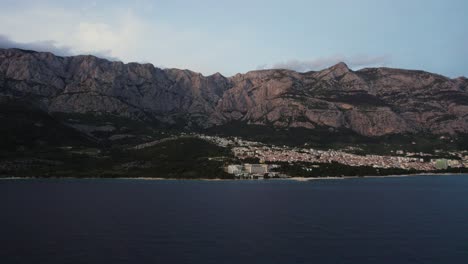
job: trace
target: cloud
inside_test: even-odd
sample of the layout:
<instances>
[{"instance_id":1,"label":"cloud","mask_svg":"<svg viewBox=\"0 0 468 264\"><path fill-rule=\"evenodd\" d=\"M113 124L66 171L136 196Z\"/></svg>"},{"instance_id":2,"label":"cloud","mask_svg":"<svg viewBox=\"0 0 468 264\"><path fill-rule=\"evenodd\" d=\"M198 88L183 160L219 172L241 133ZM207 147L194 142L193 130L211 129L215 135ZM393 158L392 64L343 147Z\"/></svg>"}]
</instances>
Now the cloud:
<instances>
[{"instance_id":1,"label":"cloud","mask_svg":"<svg viewBox=\"0 0 468 264\"><path fill-rule=\"evenodd\" d=\"M232 74L237 71L235 63L241 63L237 55L241 51L246 50L250 44L236 42L235 36L241 33L229 31L224 35L214 34L209 30L182 23L172 23L156 17L143 16L132 9L127 9L116 6L105 8L72 9L32 5L23 9L10 12L0 8L0 32L4 37L5 46L44 51L49 51L64 56L83 54L89 54L113 60L117 58L125 62L148 61L155 65L164 65L170 68L190 69L208 75L221 70L225 75L227 67ZM231 61L220 66L219 61Z\"/></svg>"},{"instance_id":2,"label":"cloud","mask_svg":"<svg viewBox=\"0 0 468 264\"><path fill-rule=\"evenodd\" d=\"M0 34L0 48L17 48L27 50L31 50L45 52L51 52L57 55L62 56L68 56L73 55L70 47L64 46L59 46L54 40L39 41L24 43L14 41L5 35Z\"/></svg>"},{"instance_id":3,"label":"cloud","mask_svg":"<svg viewBox=\"0 0 468 264\"><path fill-rule=\"evenodd\" d=\"M349 67L354 68L359 68L377 66L384 66L390 63L390 56L378 56L358 55L350 57L339 55L333 55L335 56L316 58L318 59L306 60L291 60L283 62L275 63L271 65L264 64L257 67L259 69L265 69L269 68L274 69L287 69L296 71L301 72L321 70L327 68L336 64L340 62L345 62Z\"/></svg>"},{"instance_id":4,"label":"cloud","mask_svg":"<svg viewBox=\"0 0 468 264\"><path fill-rule=\"evenodd\" d=\"M110 55L111 54L110 50L104 50L85 52L80 52L74 51L71 47L63 45L59 45L57 41L51 40L40 41L28 42L18 42L10 39L8 36L0 34L0 48L6 48L4 49L12 48L16 48L26 50L30 50L42 52L50 52L56 55L61 56L71 56L83 54L88 54L114 61L120 60L118 58Z\"/></svg>"},{"instance_id":5,"label":"cloud","mask_svg":"<svg viewBox=\"0 0 468 264\"><path fill-rule=\"evenodd\" d=\"M278 54L274 48L270 49L259 42L249 41L255 38L255 33L240 27L229 28L220 33L188 23L174 23L158 17L149 17L130 9L116 7L96 8L91 2L91 6L86 5L84 10L33 5L14 12L0 10L0 45L1 46L52 52L57 55L66 56L82 54L90 54L112 60L121 60L125 62L145 61L157 65L163 65L169 68L189 69L209 75L219 71L228 76L244 70L251 70L257 64L251 60L258 59L260 63ZM389 58L385 56L355 56L351 57L336 55L309 60L292 60L258 66L259 69L270 68L285 68L303 72L322 69L342 61L346 62L350 67L361 67L388 64Z\"/></svg>"}]
</instances>

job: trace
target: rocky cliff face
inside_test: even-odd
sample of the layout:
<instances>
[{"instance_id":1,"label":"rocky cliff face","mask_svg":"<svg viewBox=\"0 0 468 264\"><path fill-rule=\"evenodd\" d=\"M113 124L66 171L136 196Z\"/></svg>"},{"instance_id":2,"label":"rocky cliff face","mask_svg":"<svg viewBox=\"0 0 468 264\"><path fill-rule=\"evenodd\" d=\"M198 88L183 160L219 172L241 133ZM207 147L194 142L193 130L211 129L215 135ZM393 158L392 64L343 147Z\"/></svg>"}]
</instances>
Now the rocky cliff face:
<instances>
[{"instance_id":1,"label":"rocky cliff face","mask_svg":"<svg viewBox=\"0 0 468 264\"><path fill-rule=\"evenodd\" d=\"M214 106L227 88L228 80L220 75L206 77L194 72L178 70L162 70L154 67L150 64L111 62L91 56L57 57L49 53L29 52L12 49L8 50L0 50L0 90L2 94L18 97L34 97L48 112L87 113L110 113L133 118L155 118L165 122L172 122L179 117L188 120L192 118L205 123L208 115L214 111Z\"/></svg>"},{"instance_id":2,"label":"rocky cliff face","mask_svg":"<svg viewBox=\"0 0 468 264\"><path fill-rule=\"evenodd\" d=\"M253 124L270 125L280 127L302 127L312 129L317 127L348 128L360 134L370 136L410 132L449 133L468 133L468 78L451 79L426 72L384 68L372 68L352 71L343 62L322 71L302 73L286 70L270 70L254 71L227 78L219 74L206 76L186 70L156 68L149 64L112 62L91 56L57 57L50 53L43 53L13 49L0 49L0 95L18 98L26 97L33 100L49 112L84 113L109 113L137 119L155 119L165 123L185 123L187 127L207 127L224 124L237 120Z\"/></svg>"}]
</instances>

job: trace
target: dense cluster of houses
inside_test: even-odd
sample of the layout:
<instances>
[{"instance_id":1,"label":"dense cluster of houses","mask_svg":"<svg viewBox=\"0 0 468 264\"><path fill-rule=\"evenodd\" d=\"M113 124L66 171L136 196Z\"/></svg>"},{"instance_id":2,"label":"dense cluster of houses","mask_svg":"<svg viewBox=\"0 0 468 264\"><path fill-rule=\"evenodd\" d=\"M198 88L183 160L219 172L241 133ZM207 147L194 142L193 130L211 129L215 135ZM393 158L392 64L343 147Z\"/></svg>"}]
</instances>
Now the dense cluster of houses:
<instances>
[{"instance_id":1,"label":"dense cluster of houses","mask_svg":"<svg viewBox=\"0 0 468 264\"><path fill-rule=\"evenodd\" d=\"M292 147L267 145L257 142L249 141L238 138L225 138L213 136L197 135L199 137L224 147L230 147L236 157L240 159L255 158L259 159L261 163L290 162L327 163L336 162L351 166L371 166L377 168L399 168L408 170L412 169L420 171L430 171L450 168L457 168L468 167L468 153L458 152L449 153L458 159L441 159L437 158L431 159L431 154L421 153L411 153L398 150L395 156L371 155L359 155L346 152L339 150L322 150ZM245 174L249 170L244 168L241 170Z\"/></svg>"}]
</instances>

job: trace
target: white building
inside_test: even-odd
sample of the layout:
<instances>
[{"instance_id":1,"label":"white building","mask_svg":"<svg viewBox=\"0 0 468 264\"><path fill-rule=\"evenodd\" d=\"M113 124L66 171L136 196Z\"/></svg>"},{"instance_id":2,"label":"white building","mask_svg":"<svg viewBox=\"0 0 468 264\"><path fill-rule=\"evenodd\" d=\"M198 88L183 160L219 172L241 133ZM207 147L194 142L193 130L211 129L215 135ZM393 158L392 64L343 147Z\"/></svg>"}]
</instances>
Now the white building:
<instances>
[{"instance_id":1,"label":"white building","mask_svg":"<svg viewBox=\"0 0 468 264\"><path fill-rule=\"evenodd\" d=\"M243 166L241 165L228 165L226 169L226 172L230 174L238 174L242 173Z\"/></svg>"},{"instance_id":2,"label":"white building","mask_svg":"<svg viewBox=\"0 0 468 264\"><path fill-rule=\"evenodd\" d=\"M259 174L264 175L262 174L268 173L268 165L266 164L244 164L244 168L245 172L252 174Z\"/></svg>"}]
</instances>

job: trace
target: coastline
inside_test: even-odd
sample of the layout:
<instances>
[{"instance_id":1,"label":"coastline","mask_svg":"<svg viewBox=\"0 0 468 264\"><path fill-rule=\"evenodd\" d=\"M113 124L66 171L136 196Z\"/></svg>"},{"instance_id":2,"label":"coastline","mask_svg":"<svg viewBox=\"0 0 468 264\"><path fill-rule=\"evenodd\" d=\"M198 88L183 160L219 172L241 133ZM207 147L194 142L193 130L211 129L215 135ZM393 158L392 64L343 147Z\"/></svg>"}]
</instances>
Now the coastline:
<instances>
[{"instance_id":1,"label":"coastline","mask_svg":"<svg viewBox=\"0 0 468 264\"><path fill-rule=\"evenodd\" d=\"M432 176L468 176L468 173L419 173L415 174L388 175L376 176L371 176L373 175L365 176L354 176L332 177L312 177L308 178L306 177L295 177L287 178L287 179L299 181L303 181L324 180L336 180L357 179L363 179L368 178L366 179L381 178L396 178L411 177Z\"/></svg>"},{"instance_id":2,"label":"coastline","mask_svg":"<svg viewBox=\"0 0 468 264\"><path fill-rule=\"evenodd\" d=\"M0 181L3 180L44 180L48 179L53 180L94 180L98 179L107 180L130 180L153 181L222 181L288 181L292 181L303 182L319 180L337 180L375 178L393 178L410 177L433 176L468 176L468 173L419 173L415 174L390 175L380 176L354 176L332 177L299 177L279 178L265 179L261 180L249 179L232 179L210 178L172 178L150 177L116 177L112 178L100 177L0 177Z\"/></svg>"}]
</instances>

